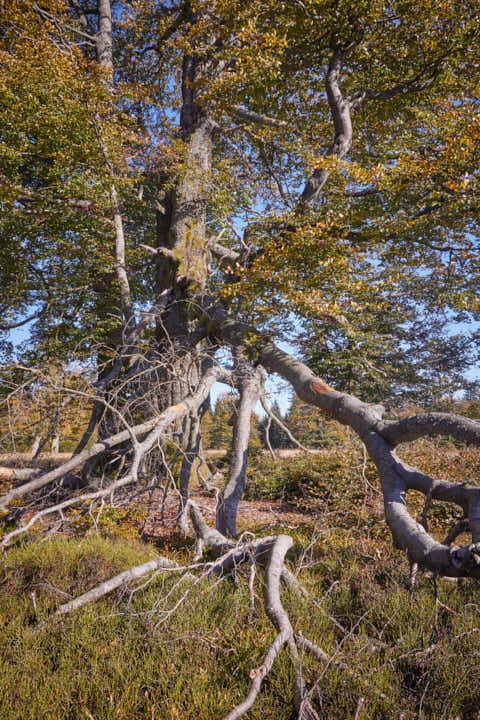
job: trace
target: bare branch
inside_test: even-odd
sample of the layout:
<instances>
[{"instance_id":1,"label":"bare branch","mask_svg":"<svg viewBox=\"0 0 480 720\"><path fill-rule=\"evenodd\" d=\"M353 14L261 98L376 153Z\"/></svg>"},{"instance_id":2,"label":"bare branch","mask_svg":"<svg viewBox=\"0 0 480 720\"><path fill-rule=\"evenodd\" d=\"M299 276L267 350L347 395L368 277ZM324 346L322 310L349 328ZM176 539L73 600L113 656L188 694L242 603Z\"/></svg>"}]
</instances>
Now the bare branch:
<instances>
[{"instance_id":1,"label":"bare branch","mask_svg":"<svg viewBox=\"0 0 480 720\"><path fill-rule=\"evenodd\" d=\"M119 587L125 586L132 581L160 569L179 569L178 563L162 556L160 556L140 565L135 566L111 578L72 600L60 606L55 613L57 615L63 615L73 611L91 602L94 602L108 594Z\"/></svg>"},{"instance_id":2,"label":"bare branch","mask_svg":"<svg viewBox=\"0 0 480 720\"><path fill-rule=\"evenodd\" d=\"M334 156L341 160L350 150L352 141L351 103L343 97L339 84L339 79L345 57L348 49L341 45L335 49L329 64L325 80L328 101L334 125L334 139L326 153L326 157ZM322 168L315 170L307 181L300 197L299 210L317 200L330 174L329 170Z\"/></svg>"},{"instance_id":3,"label":"bare branch","mask_svg":"<svg viewBox=\"0 0 480 720\"><path fill-rule=\"evenodd\" d=\"M404 442L410 442L424 436L450 436L463 442L480 445L480 422L461 416L445 413L432 412L417 415L386 423L382 431L382 435L388 442L394 446Z\"/></svg>"},{"instance_id":4,"label":"bare branch","mask_svg":"<svg viewBox=\"0 0 480 720\"><path fill-rule=\"evenodd\" d=\"M313 451L305 446L296 439L289 429L273 412L269 406L266 400L265 393L263 393L260 399L263 408L267 414L269 418L276 422L279 427L284 431L292 442L305 452L312 454L316 454Z\"/></svg>"},{"instance_id":5,"label":"bare branch","mask_svg":"<svg viewBox=\"0 0 480 720\"><path fill-rule=\"evenodd\" d=\"M253 111L243 107L240 105L231 105L231 112L239 118L248 122L263 126L278 127L287 127L288 123L279 119L270 117L264 114Z\"/></svg>"},{"instance_id":6,"label":"bare branch","mask_svg":"<svg viewBox=\"0 0 480 720\"><path fill-rule=\"evenodd\" d=\"M39 7L38 3L34 3L33 8L42 18L51 21L55 25L69 31L74 33L88 40L90 45L94 45L95 37L88 33L60 20L50 13L43 9Z\"/></svg>"},{"instance_id":7,"label":"bare branch","mask_svg":"<svg viewBox=\"0 0 480 720\"><path fill-rule=\"evenodd\" d=\"M280 350L268 337L261 336L257 330L235 320L216 306L217 320L211 323L213 335L235 346L246 345L248 350L248 337L256 339L250 342L250 354L267 369L277 373L291 382L298 396L306 402L329 412L338 421L353 428L363 441L379 472L385 504L386 518L396 545L407 551L412 561L441 575L457 577L480 577L480 487L436 481L409 467L396 456L386 438L392 423L382 421L383 407L364 403L350 395L336 391L314 375L311 370L297 359ZM415 489L427 494L430 490L433 498L456 503L462 507L469 520L473 543L459 548L449 548L433 539L421 524L411 517L405 505L405 494L408 489ZM457 432L459 427L459 420L447 421L442 417L439 426ZM465 424L474 438L478 437L477 423L465 419ZM423 429L421 434L426 434L426 424L423 420ZM393 423L394 427L398 430L398 423Z\"/></svg>"},{"instance_id":8,"label":"bare branch","mask_svg":"<svg viewBox=\"0 0 480 720\"><path fill-rule=\"evenodd\" d=\"M173 251L169 249L164 247L160 247L154 248L145 244L140 243L139 246L141 248L151 255L158 256L156 255L161 255L170 259L178 263L178 259Z\"/></svg>"},{"instance_id":9,"label":"bare branch","mask_svg":"<svg viewBox=\"0 0 480 720\"><path fill-rule=\"evenodd\" d=\"M240 398L236 412L234 422L231 459L228 479L220 496L217 508L216 519L217 529L225 535L236 537L236 520L238 504L244 492L248 454L248 445L250 434L250 422L252 413L258 401L264 382L262 370L258 367L254 368L244 355L235 350L235 378L240 394Z\"/></svg>"},{"instance_id":10,"label":"bare branch","mask_svg":"<svg viewBox=\"0 0 480 720\"><path fill-rule=\"evenodd\" d=\"M204 375L195 393L187 397L181 402L168 408L157 417L153 418L146 422L123 431L94 444L89 448L74 456L68 461L59 467L19 487L12 489L0 498L0 508L6 509L6 505L15 498L20 497L39 489L52 482L66 473L82 464L87 460L107 450L128 440L133 435L137 437L145 434L155 429L159 434L175 420L190 410L199 406L208 394L212 386L221 375L222 371L218 368L213 368Z\"/></svg>"},{"instance_id":11,"label":"bare branch","mask_svg":"<svg viewBox=\"0 0 480 720\"><path fill-rule=\"evenodd\" d=\"M269 673L278 654L284 645L293 635L293 629L281 602L280 593L280 583L281 571L286 553L293 543L289 536L279 535L272 547L269 561L266 569L264 591L266 612L278 632L274 640L268 649L260 666L251 670L250 677L252 681L247 697L226 715L222 720L236 720L244 715L252 707L259 692L264 678Z\"/></svg>"},{"instance_id":12,"label":"bare branch","mask_svg":"<svg viewBox=\"0 0 480 720\"><path fill-rule=\"evenodd\" d=\"M236 263L240 258L240 253L229 248L227 248L220 244L216 242L210 246L212 253L222 260L227 260L232 263Z\"/></svg>"}]
</instances>

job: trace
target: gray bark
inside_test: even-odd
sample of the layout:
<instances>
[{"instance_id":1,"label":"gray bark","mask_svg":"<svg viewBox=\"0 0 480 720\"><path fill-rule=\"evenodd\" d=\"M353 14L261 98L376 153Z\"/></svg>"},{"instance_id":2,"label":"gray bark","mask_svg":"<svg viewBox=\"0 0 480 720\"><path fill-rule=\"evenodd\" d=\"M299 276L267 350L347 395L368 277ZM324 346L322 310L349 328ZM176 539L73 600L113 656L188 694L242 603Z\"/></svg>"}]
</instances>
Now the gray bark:
<instances>
[{"instance_id":1,"label":"gray bark","mask_svg":"<svg viewBox=\"0 0 480 720\"><path fill-rule=\"evenodd\" d=\"M73 611L91 602L94 602L120 587L125 586L133 580L140 578L157 570L166 569L175 569L179 567L177 563L164 557L160 556L137 566L131 568L113 577L69 602L62 605L56 611L55 615L63 615Z\"/></svg>"},{"instance_id":2,"label":"gray bark","mask_svg":"<svg viewBox=\"0 0 480 720\"><path fill-rule=\"evenodd\" d=\"M351 149L353 135L352 131L351 112L352 105L351 101L343 97L339 84L339 80L344 60L349 48L343 45L334 50L326 75L325 82L327 97L334 124L334 139L326 153L326 157L334 156L341 160ZM306 183L300 198L299 210L315 201L319 196L330 174L329 169L316 169Z\"/></svg>"},{"instance_id":3,"label":"gray bark","mask_svg":"<svg viewBox=\"0 0 480 720\"><path fill-rule=\"evenodd\" d=\"M199 412L190 415L190 430L188 440L188 445L185 451L181 466L179 483L180 499L178 515L179 515L178 525L183 534L186 534L187 526L187 507L189 496L189 488L192 469L195 461L199 457L201 440L200 423L201 417Z\"/></svg>"},{"instance_id":4,"label":"gray bark","mask_svg":"<svg viewBox=\"0 0 480 720\"><path fill-rule=\"evenodd\" d=\"M230 467L227 482L219 499L216 517L216 527L224 535L236 538L236 522L238 505L244 491L248 456L248 445L250 434L250 422L252 413L259 399L263 386L263 381L261 368L254 368L248 360L237 352L235 373L240 394L240 398L234 422Z\"/></svg>"},{"instance_id":5,"label":"gray bark","mask_svg":"<svg viewBox=\"0 0 480 720\"><path fill-rule=\"evenodd\" d=\"M172 422L188 413L196 410L204 401L208 395L213 384L222 377L223 372L218 368L212 368L203 377L195 392L185 398L179 403L168 408L162 413L146 422L132 427L94 444L89 448L74 456L68 461L59 467L30 481L19 487L12 489L0 498L0 508L5 508L14 498L21 497L29 493L44 487L73 469L81 465L87 460L126 441L145 435L154 429L164 432Z\"/></svg>"},{"instance_id":6,"label":"gray bark","mask_svg":"<svg viewBox=\"0 0 480 720\"><path fill-rule=\"evenodd\" d=\"M463 483L452 483L432 479L401 461L392 449L391 438L398 444L403 436L409 439L428 433L428 416L421 415L417 426L414 418L394 423L382 420L384 410L381 406L365 403L348 394L335 391L314 374L306 365L279 349L270 339L261 336L252 328L229 317L218 306L211 326L216 337L236 347L245 346L247 338L256 332L257 341L250 344L248 352L268 370L279 374L290 382L301 399L328 412L338 421L353 428L364 443L379 472L384 500L385 515L396 546L406 551L412 561L438 574L456 577L480 577L480 487ZM408 490L417 490L434 499L456 503L464 510L472 535L472 544L461 547L448 547L434 540L420 523L411 517L406 507L406 494ZM442 415L434 425L434 435L442 434L478 440L477 423L451 415L447 419Z\"/></svg>"}]
</instances>

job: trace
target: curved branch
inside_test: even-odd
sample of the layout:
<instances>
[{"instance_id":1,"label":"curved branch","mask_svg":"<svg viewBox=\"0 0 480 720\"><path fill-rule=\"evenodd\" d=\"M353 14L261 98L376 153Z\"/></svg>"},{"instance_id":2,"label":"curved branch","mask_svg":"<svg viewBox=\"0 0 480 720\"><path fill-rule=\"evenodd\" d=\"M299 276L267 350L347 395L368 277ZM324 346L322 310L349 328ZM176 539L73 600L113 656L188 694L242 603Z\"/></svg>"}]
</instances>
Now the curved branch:
<instances>
[{"instance_id":1,"label":"curved branch","mask_svg":"<svg viewBox=\"0 0 480 720\"><path fill-rule=\"evenodd\" d=\"M231 106L231 110L234 115L241 119L261 126L282 127L288 127L288 122L268 116L264 114L253 111L240 105L236 104L236 105Z\"/></svg>"},{"instance_id":2,"label":"curved branch","mask_svg":"<svg viewBox=\"0 0 480 720\"><path fill-rule=\"evenodd\" d=\"M91 602L93 602L110 593L117 588L127 584L133 580L140 578L151 572L162 569L175 569L179 568L177 563L163 556L159 556L142 564L133 567L109 579L70 601L58 607L55 615L63 615L75 610Z\"/></svg>"},{"instance_id":3,"label":"curved branch","mask_svg":"<svg viewBox=\"0 0 480 720\"><path fill-rule=\"evenodd\" d=\"M0 331L7 332L11 330L22 326L42 316L46 312L49 307L48 301L43 308L24 319L19 321L5 324L0 324Z\"/></svg>"},{"instance_id":4,"label":"curved branch","mask_svg":"<svg viewBox=\"0 0 480 720\"><path fill-rule=\"evenodd\" d=\"M305 452L312 454L315 454L315 452L305 446L299 441L295 437L291 432L287 426L275 415L267 403L265 393L261 394L260 401L264 410L268 414L269 420L273 420L287 435L290 440L301 449Z\"/></svg>"},{"instance_id":5,"label":"curved branch","mask_svg":"<svg viewBox=\"0 0 480 720\"><path fill-rule=\"evenodd\" d=\"M334 156L341 160L351 149L353 135L351 117L351 102L342 96L339 84L339 79L347 51L344 46L340 44L335 50L329 64L325 80L327 97L334 125L334 140L326 152L325 157ZM318 198L330 174L330 170L323 168L315 170L307 181L300 197L299 210L310 204Z\"/></svg>"},{"instance_id":6,"label":"curved branch","mask_svg":"<svg viewBox=\"0 0 480 720\"><path fill-rule=\"evenodd\" d=\"M392 447L385 437L391 427L399 425L382 421L383 407L376 405L369 405L350 395L336 391L314 375L306 365L278 348L268 337L260 335L255 329L233 319L217 306L215 310L212 331L215 337L235 346L246 345L248 354L268 370L278 373L292 384L299 397L306 402L327 411L338 421L353 428L362 440L378 470L383 491L386 518L396 546L407 551L412 561L439 574L457 577L480 577L480 487L436 481L408 466L396 457ZM473 543L468 546L449 548L433 539L421 524L412 518L406 507L405 497L408 489L416 489L434 498L456 503L462 507L469 521ZM459 428L459 421L455 416L450 425L444 418L442 427ZM475 429L475 423L465 418L465 424L471 431Z\"/></svg>"},{"instance_id":7,"label":"curved branch","mask_svg":"<svg viewBox=\"0 0 480 720\"><path fill-rule=\"evenodd\" d=\"M293 635L293 630L289 619L282 605L280 595L280 579L285 555L293 543L292 539L285 535L279 535L275 541L272 547L268 564L265 573L265 583L264 588L265 608L268 616L278 633L274 640L269 647L260 666L251 670L250 675L252 681L248 696L226 715L222 720L237 720L241 717L252 707L259 692L264 678L270 671L276 658L283 646Z\"/></svg>"},{"instance_id":8,"label":"curved branch","mask_svg":"<svg viewBox=\"0 0 480 720\"><path fill-rule=\"evenodd\" d=\"M433 412L416 415L387 423L380 434L392 445L397 445L404 442L410 442L420 437L451 436L460 441L480 446L480 422L459 415L444 413Z\"/></svg>"},{"instance_id":9,"label":"curved branch","mask_svg":"<svg viewBox=\"0 0 480 720\"><path fill-rule=\"evenodd\" d=\"M219 368L212 368L205 374L196 391L179 403L168 408L164 412L144 423L134 426L103 440L74 456L68 461L59 467L19 487L12 489L0 498L0 509L6 510L6 506L14 499L39 489L52 482L66 473L82 464L87 460L130 439L132 435L136 437L146 434L155 428L160 433L175 420L190 410L198 408L208 394L214 383L222 376L223 370Z\"/></svg>"}]
</instances>

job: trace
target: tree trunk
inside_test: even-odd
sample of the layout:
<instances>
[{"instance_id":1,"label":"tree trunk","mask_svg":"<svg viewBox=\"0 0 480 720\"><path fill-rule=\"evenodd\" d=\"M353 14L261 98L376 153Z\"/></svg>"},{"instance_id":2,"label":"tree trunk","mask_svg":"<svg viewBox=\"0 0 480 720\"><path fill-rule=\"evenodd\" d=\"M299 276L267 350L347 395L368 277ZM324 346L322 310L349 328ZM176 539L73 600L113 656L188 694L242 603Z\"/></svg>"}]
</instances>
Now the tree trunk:
<instances>
[{"instance_id":1,"label":"tree trunk","mask_svg":"<svg viewBox=\"0 0 480 720\"><path fill-rule=\"evenodd\" d=\"M219 501L217 510L216 523L217 530L226 536L237 537L236 523L238 505L245 488L246 469L247 465L251 415L259 399L263 386L262 371L260 367L255 368L237 349L236 353L236 374L240 398L234 423L230 469L228 479Z\"/></svg>"}]
</instances>

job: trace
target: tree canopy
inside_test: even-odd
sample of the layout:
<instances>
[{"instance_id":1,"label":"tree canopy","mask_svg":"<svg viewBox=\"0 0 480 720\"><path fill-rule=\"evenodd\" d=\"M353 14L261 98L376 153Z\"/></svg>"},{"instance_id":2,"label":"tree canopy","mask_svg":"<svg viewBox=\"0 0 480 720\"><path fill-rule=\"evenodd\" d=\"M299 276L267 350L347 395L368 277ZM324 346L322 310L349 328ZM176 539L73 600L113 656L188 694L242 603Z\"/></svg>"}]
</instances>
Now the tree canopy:
<instances>
[{"instance_id":1,"label":"tree canopy","mask_svg":"<svg viewBox=\"0 0 480 720\"><path fill-rule=\"evenodd\" d=\"M451 436L462 443L480 443L480 423L451 413L429 412L389 420L384 408L408 399L429 405L466 388L471 398L476 391L466 373L478 359L479 284L480 14L477 0L247 0L97 0L55 0L41 3L12 0L3 11L0 39L0 265L2 292L1 331L6 402L38 381L54 384L46 365L82 375L92 412L70 460L44 474L33 468L0 470L8 485L0 499L3 509L32 493L40 507L1 539L5 547L41 519L88 501L90 509L120 489L137 485L148 472L179 489L178 525L185 531L189 510L197 539L197 560L205 544L221 557L219 571L266 553L266 607L279 634L260 674L253 675L250 697L225 717L234 720L249 708L278 649L287 641L297 668L300 647L280 602L280 576L293 586L283 561L292 541L288 536L248 544L248 552L235 544L237 509L244 490L252 417L258 401L265 403L266 374L275 372L291 384L301 402L291 412L318 437L318 410L355 431L378 470L386 517L396 547L406 550L410 563L452 577L480 577L480 499L477 485L434 479L404 463L395 453L396 445L425 436ZM228 477L217 493L216 530L208 528L198 508L189 501L189 479L202 454L202 419L208 411L210 389L219 380L237 390ZM427 532L431 499L456 503L465 514L442 544ZM411 489L426 496L421 523L409 514L404 498ZM62 483L67 473L82 466L81 493L72 495ZM7 333L21 326L29 329L30 339L14 353ZM293 342L306 364L277 346L283 338ZM473 542L460 546L453 541L467 528ZM78 375L62 392L75 395ZM54 505L48 499L52 482L59 494Z\"/></svg>"},{"instance_id":2,"label":"tree canopy","mask_svg":"<svg viewBox=\"0 0 480 720\"><path fill-rule=\"evenodd\" d=\"M203 189L208 236L222 233L223 246L244 248L240 266L225 257L212 273L200 258L182 270L232 304L244 297L243 314L272 328L295 313L318 338L323 329L364 342L382 342L380 315L384 314L388 336L416 353L405 328L437 314L462 322L478 317L478 52L476 3L362 3L296 2L200 3L112 3L112 68L106 70L92 38L101 31L94 13L59 0L45 9L22 2L9 3L2 39L4 99L2 103L2 258L5 328L33 315L33 334L38 346L64 354L67 340L76 347L87 338L104 338L105 326L113 322L108 292L115 295L110 182L114 182L120 200L132 302L144 306L154 300L158 263L141 250L140 244L155 245L159 210L181 175L197 172L178 119L186 81L195 97L196 111L211 123L211 177ZM196 65L185 81L187 52Z\"/></svg>"}]
</instances>

